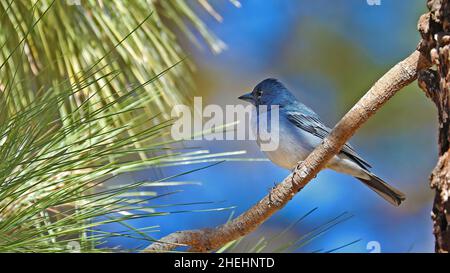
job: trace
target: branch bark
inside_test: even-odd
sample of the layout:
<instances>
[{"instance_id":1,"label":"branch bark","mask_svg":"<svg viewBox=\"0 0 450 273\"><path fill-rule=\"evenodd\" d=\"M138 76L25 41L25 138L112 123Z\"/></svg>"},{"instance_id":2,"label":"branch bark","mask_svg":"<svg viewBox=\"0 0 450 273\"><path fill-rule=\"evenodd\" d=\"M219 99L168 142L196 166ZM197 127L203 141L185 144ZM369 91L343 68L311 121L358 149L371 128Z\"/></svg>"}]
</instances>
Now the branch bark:
<instances>
[{"instance_id":1,"label":"branch bark","mask_svg":"<svg viewBox=\"0 0 450 273\"><path fill-rule=\"evenodd\" d=\"M299 163L293 172L274 188L261 200L251 208L234 219L218 227L195 230L177 231L148 246L143 252L151 252L168 251L183 245L189 246L191 251L207 252L216 249L229 242L237 239L252 232L276 212L285 206L310 180L314 178L332 157L339 152L342 147L361 125L365 122L386 102L398 91L415 80L419 71L430 66L428 59L420 50L416 50L412 54L392 68L375 83L370 89L337 124L329 135L304 161Z\"/></svg>"},{"instance_id":2,"label":"branch bark","mask_svg":"<svg viewBox=\"0 0 450 273\"><path fill-rule=\"evenodd\" d=\"M432 70L425 70L419 74L419 85L432 100L436 105L438 110L439 130L439 138L438 142L439 148L439 158L435 167L430 176L430 187L435 190L435 195L432 212L433 230L435 237L435 251L439 253L448 253L450 246L450 228L449 224L450 218L450 202L449 198L450 190L450 153L449 149L450 123L449 115L450 115L448 83L440 78L439 72ZM447 49L447 62L448 60L448 47Z\"/></svg>"},{"instance_id":3,"label":"branch bark","mask_svg":"<svg viewBox=\"0 0 450 273\"><path fill-rule=\"evenodd\" d=\"M419 25L419 30L423 39L423 45L429 53L432 63L436 66L437 70L428 69L419 73L418 83L428 97L435 103L438 112L439 130L438 146L439 152L439 159L430 177L430 187L435 190L435 195L432 212L433 230L435 237L435 251L448 253L450 249L450 202L449 198L450 192L450 89L450 50L449 46L450 42L450 0L428 0L427 3L430 12L422 16Z\"/></svg>"}]
</instances>

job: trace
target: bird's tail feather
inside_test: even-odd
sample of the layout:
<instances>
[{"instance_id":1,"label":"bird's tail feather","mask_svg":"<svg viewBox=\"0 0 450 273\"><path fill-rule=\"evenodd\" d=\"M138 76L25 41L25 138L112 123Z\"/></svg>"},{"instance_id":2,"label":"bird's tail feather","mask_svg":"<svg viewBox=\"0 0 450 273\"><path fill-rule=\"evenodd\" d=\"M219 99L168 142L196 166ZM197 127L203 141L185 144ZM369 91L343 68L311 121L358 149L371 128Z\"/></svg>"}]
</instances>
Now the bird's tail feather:
<instances>
[{"instance_id":1,"label":"bird's tail feather","mask_svg":"<svg viewBox=\"0 0 450 273\"><path fill-rule=\"evenodd\" d=\"M405 196L402 192L391 186L382 180L382 179L371 173L367 174L370 175L370 179L366 179L355 177L361 181L371 189L390 203L396 206L400 206L401 202L405 200Z\"/></svg>"}]
</instances>

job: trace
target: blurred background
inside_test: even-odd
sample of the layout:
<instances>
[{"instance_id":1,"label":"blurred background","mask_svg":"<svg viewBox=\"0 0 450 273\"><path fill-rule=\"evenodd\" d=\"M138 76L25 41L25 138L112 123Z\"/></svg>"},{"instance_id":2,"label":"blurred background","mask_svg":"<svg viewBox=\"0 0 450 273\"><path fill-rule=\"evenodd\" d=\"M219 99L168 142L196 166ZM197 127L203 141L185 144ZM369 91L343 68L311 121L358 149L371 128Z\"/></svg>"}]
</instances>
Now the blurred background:
<instances>
[{"instance_id":1,"label":"blurred background","mask_svg":"<svg viewBox=\"0 0 450 273\"><path fill-rule=\"evenodd\" d=\"M215 54L203 47L184 41L184 47L195 66L196 95L203 97L203 104L241 104L236 98L267 77L275 77L281 80L299 99L317 112L331 128L383 73L414 50L419 40L416 24L419 17L426 9L424 1L395 1L381 0L379 5L370 5L364 0L341 1L333 5L329 1L245 0L239 9L225 1L213 1L214 6L223 19L220 23L202 9L196 10L208 26L228 47L223 53ZM374 172L406 193L407 199L400 207L393 207L351 177L325 169L283 209L236 247L236 251L248 251L261 238L270 238L288 228L287 232L272 241L264 251L274 251L286 242L297 240L336 217L345 220L313 238L288 250L299 252L327 251L344 246L338 252L370 252L373 244L380 246L382 252L432 252L434 246L430 213L433 194L428 185L428 178L437 158L437 125L434 107L414 82L398 94L359 130L350 142L373 167ZM193 209L236 206L233 210L196 213L184 213L131 221L135 227L160 225L160 231L151 235L157 238L178 230L212 227L223 223L233 214L240 214L264 196L274 184L281 181L289 172L267 161L227 161L212 167L185 175L179 179L202 182L200 186L182 186L183 193L161 199L161 203L180 203L194 201L215 201L214 205L197 206ZM185 144L216 152L246 150L242 158L265 158L253 141L197 141ZM134 180L153 178L163 175L153 169L127 175ZM119 244L123 247L140 247L135 240L116 241L112 239L108 244ZM191 165L164 170L164 176L193 169ZM291 225L315 208L313 212L296 224ZM159 193L168 190L160 187Z\"/></svg>"}]
</instances>

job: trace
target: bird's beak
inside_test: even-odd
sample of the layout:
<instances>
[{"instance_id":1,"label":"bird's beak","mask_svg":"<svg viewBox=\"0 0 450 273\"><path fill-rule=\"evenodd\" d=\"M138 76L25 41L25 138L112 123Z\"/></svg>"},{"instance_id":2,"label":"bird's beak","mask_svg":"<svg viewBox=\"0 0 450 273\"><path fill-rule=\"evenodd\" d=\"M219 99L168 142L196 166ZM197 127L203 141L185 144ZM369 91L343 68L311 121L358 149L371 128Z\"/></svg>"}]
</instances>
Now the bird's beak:
<instances>
[{"instance_id":1,"label":"bird's beak","mask_svg":"<svg viewBox=\"0 0 450 273\"><path fill-rule=\"evenodd\" d=\"M237 98L251 103L255 102L254 101L253 97L251 93L247 93Z\"/></svg>"}]
</instances>

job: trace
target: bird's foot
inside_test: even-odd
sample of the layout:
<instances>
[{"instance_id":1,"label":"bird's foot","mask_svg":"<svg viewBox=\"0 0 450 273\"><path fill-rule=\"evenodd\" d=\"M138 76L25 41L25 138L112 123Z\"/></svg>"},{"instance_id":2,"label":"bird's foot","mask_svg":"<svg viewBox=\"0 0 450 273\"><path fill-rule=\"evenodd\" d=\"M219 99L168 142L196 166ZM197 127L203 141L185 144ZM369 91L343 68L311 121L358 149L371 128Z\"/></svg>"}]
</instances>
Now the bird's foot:
<instances>
[{"instance_id":1,"label":"bird's foot","mask_svg":"<svg viewBox=\"0 0 450 273\"><path fill-rule=\"evenodd\" d=\"M276 187L279 183L274 182L273 184L275 185L269 189L269 203L272 204L273 204L272 195L272 190L276 188Z\"/></svg>"}]
</instances>

